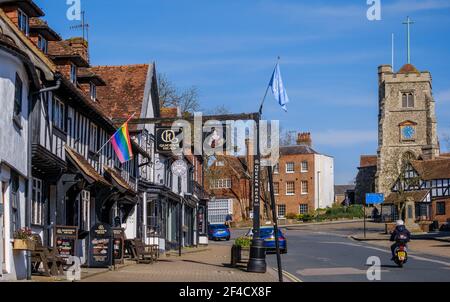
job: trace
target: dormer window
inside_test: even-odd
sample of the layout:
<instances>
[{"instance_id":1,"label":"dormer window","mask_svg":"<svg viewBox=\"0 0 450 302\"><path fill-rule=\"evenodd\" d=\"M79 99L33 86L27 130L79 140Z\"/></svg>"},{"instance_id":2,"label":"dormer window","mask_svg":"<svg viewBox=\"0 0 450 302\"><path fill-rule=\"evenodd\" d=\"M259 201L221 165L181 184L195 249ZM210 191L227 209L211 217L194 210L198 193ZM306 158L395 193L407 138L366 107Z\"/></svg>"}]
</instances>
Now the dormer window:
<instances>
[{"instance_id":1,"label":"dormer window","mask_svg":"<svg viewBox=\"0 0 450 302\"><path fill-rule=\"evenodd\" d=\"M19 9L18 12L18 26L21 31L27 36L29 35L29 17L23 11Z\"/></svg>"},{"instance_id":2,"label":"dormer window","mask_svg":"<svg viewBox=\"0 0 450 302\"><path fill-rule=\"evenodd\" d=\"M96 101L97 96L96 85L92 83L90 83L90 96L92 101Z\"/></svg>"},{"instance_id":3,"label":"dormer window","mask_svg":"<svg viewBox=\"0 0 450 302\"><path fill-rule=\"evenodd\" d=\"M39 35L38 38L38 48L42 50L46 55L48 51L48 41L41 35Z\"/></svg>"},{"instance_id":4,"label":"dormer window","mask_svg":"<svg viewBox=\"0 0 450 302\"><path fill-rule=\"evenodd\" d=\"M414 108L414 93L412 92L405 92L403 93L402 94L402 107L405 108Z\"/></svg>"},{"instance_id":5,"label":"dormer window","mask_svg":"<svg viewBox=\"0 0 450 302\"><path fill-rule=\"evenodd\" d=\"M70 81L74 84L76 84L77 78L77 69L76 65L72 64L71 63L70 74Z\"/></svg>"}]
</instances>

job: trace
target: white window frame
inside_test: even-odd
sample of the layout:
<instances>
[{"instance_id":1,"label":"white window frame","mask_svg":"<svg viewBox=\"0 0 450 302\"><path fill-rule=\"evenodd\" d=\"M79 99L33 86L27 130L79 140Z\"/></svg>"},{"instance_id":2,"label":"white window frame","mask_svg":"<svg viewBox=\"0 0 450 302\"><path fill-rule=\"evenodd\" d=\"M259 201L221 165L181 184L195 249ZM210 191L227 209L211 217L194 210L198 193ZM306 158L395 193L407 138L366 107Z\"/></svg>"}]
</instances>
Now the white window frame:
<instances>
[{"instance_id":1,"label":"white window frame","mask_svg":"<svg viewBox=\"0 0 450 302\"><path fill-rule=\"evenodd\" d=\"M74 84L76 84L77 80L77 68L75 64L71 63L70 70L70 81Z\"/></svg>"},{"instance_id":2,"label":"white window frame","mask_svg":"<svg viewBox=\"0 0 450 302\"><path fill-rule=\"evenodd\" d=\"M89 150L95 153L98 151L98 127L93 123L90 124L89 135Z\"/></svg>"},{"instance_id":3,"label":"white window frame","mask_svg":"<svg viewBox=\"0 0 450 302\"><path fill-rule=\"evenodd\" d=\"M21 31L27 36L29 36L29 16L26 14L20 9L18 9L18 26L20 30ZM25 21L25 25L24 23Z\"/></svg>"},{"instance_id":4,"label":"white window frame","mask_svg":"<svg viewBox=\"0 0 450 302\"><path fill-rule=\"evenodd\" d=\"M308 214L309 212L309 205L307 204L300 204L299 207L299 214ZM304 207L306 207L306 212L304 208Z\"/></svg>"},{"instance_id":5,"label":"white window frame","mask_svg":"<svg viewBox=\"0 0 450 302\"><path fill-rule=\"evenodd\" d=\"M80 219L80 227L83 227L85 231L86 230L90 230L90 191L84 190L80 192L81 198L81 207L82 211Z\"/></svg>"},{"instance_id":6,"label":"white window frame","mask_svg":"<svg viewBox=\"0 0 450 302\"><path fill-rule=\"evenodd\" d=\"M285 167L286 169L286 173L290 174L295 173L295 163L293 162L287 162ZM292 164L292 170L289 170L288 167L290 167Z\"/></svg>"},{"instance_id":7,"label":"white window frame","mask_svg":"<svg viewBox=\"0 0 450 302\"><path fill-rule=\"evenodd\" d=\"M90 97L92 101L96 101L97 99L97 87L94 83L90 83Z\"/></svg>"},{"instance_id":8,"label":"white window frame","mask_svg":"<svg viewBox=\"0 0 450 302\"><path fill-rule=\"evenodd\" d=\"M301 164L301 172L303 173L307 173L309 170L309 162L305 160L306 161L302 161Z\"/></svg>"},{"instance_id":9,"label":"white window frame","mask_svg":"<svg viewBox=\"0 0 450 302\"><path fill-rule=\"evenodd\" d=\"M286 204L277 204L277 216L280 220L280 218L284 218L286 217L286 213L287 207L286 209ZM279 210L282 209L284 210ZM280 214L281 212L281 216Z\"/></svg>"},{"instance_id":10,"label":"white window frame","mask_svg":"<svg viewBox=\"0 0 450 302\"><path fill-rule=\"evenodd\" d=\"M279 195L280 189L280 183L278 182L274 182L273 184L274 190L274 194L275 196ZM278 188L278 190L274 189L277 188Z\"/></svg>"},{"instance_id":11,"label":"white window frame","mask_svg":"<svg viewBox=\"0 0 450 302\"><path fill-rule=\"evenodd\" d=\"M274 174L279 174L279 163L278 163L274 166L273 171Z\"/></svg>"},{"instance_id":12,"label":"white window frame","mask_svg":"<svg viewBox=\"0 0 450 302\"><path fill-rule=\"evenodd\" d=\"M295 194L295 181L287 181L286 184L286 195L289 196L294 196ZM293 184L293 188L292 186L293 192L289 192L289 191L288 185L292 184Z\"/></svg>"},{"instance_id":13,"label":"white window frame","mask_svg":"<svg viewBox=\"0 0 450 302\"><path fill-rule=\"evenodd\" d=\"M57 127L59 129L64 131L65 121L65 105L59 98L55 97L53 97L52 112L52 117L53 125Z\"/></svg>"},{"instance_id":14,"label":"white window frame","mask_svg":"<svg viewBox=\"0 0 450 302\"><path fill-rule=\"evenodd\" d=\"M309 182L307 181L301 181L301 193L302 195L306 195L309 194ZM304 184L306 184L306 189L305 191Z\"/></svg>"},{"instance_id":15,"label":"white window frame","mask_svg":"<svg viewBox=\"0 0 450 302\"><path fill-rule=\"evenodd\" d=\"M211 189L230 189L232 186L232 182L231 178L226 178L224 179L217 179L213 180L210 186Z\"/></svg>"},{"instance_id":16,"label":"white window frame","mask_svg":"<svg viewBox=\"0 0 450 302\"><path fill-rule=\"evenodd\" d=\"M42 50L41 51L45 53L46 55L48 52L48 43L47 39L45 39L42 35L38 35L38 48Z\"/></svg>"},{"instance_id":17,"label":"white window frame","mask_svg":"<svg viewBox=\"0 0 450 302\"><path fill-rule=\"evenodd\" d=\"M31 221L32 225L43 226L44 224L43 214L44 204L43 197L42 180L41 180L37 178L33 178L32 181L32 213L31 211L32 216Z\"/></svg>"}]
</instances>

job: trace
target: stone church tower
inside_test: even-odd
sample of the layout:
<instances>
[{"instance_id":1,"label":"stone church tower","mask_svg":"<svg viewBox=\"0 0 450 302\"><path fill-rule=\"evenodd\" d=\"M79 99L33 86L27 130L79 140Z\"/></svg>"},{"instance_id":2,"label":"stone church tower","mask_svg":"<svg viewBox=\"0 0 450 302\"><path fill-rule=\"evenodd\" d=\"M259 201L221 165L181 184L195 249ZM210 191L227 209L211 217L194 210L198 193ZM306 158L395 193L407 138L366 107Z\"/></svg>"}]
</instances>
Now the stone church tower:
<instances>
[{"instance_id":1,"label":"stone church tower","mask_svg":"<svg viewBox=\"0 0 450 302\"><path fill-rule=\"evenodd\" d=\"M417 159L431 159L439 156L439 144L437 134L437 126L435 112L435 104L432 94L432 81L431 74L427 71L420 72L412 64L405 64L396 74L390 65L383 65L378 68L379 78L379 142L377 168L375 179L376 192L383 193L387 196L398 174L393 170L400 169L401 159L405 156Z\"/></svg>"}]
</instances>

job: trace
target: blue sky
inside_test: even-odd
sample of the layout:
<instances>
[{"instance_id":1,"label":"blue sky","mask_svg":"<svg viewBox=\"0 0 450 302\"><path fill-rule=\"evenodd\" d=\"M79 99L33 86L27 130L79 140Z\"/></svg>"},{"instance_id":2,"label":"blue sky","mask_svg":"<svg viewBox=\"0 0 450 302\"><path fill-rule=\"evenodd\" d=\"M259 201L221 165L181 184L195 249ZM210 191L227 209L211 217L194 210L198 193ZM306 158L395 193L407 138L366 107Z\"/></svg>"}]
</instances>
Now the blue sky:
<instances>
[{"instance_id":1,"label":"blue sky","mask_svg":"<svg viewBox=\"0 0 450 302\"><path fill-rule=\"evenodd\" d=\"M290 101L288 113L284 113L271 97L266 103L264 119L279 119L283 128L312 132L314 148L318 151L335 157L336 184L348 184L355 178L360 154L377 154L377 117L378 113L377 66L391 63L391 32L396 36L395 68L399 69L406 61L406 28L402 23L408 15L417 23L412 26L412 62L418 69L431 71L433 78L433 86L440 136L450 132L450 0L381 0L381 21L368 21L366 17L368 6L365 0L332 1L268 0L131 0L126 2L117 0L81 0L90 26L91 63L95 65L114 65L156 62L158 71L166 74L174 83L182 88L194 85L200 89L202 106L205 110L224 105L234 112L256 112L271 75L277 56L281 56L281 70ZM50 25L65 38L80 35L79 31L69 29L77 23L66 19L66 0L36 1L46 13Z\"/></svg>"}]
</instances>

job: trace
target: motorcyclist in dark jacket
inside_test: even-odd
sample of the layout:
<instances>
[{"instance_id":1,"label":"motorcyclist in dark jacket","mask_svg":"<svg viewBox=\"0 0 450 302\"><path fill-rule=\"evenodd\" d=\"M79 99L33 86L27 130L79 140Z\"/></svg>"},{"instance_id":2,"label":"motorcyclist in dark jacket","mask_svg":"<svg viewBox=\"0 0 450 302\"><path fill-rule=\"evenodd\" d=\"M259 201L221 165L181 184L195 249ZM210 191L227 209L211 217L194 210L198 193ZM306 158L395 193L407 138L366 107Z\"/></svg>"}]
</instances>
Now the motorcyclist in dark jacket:
<instances>
[{"instance_id":1,"label":"motorcyclist in dark jacket","mask_svg":"<svg viewBox=\"0 0 450 302\"><path fill-rule=\"evenodd\" d=\"M390 241L393 241L394 243L391 247L392 256L392 260L396 259L395 258L395 251L399 243L401 243L405 244L409 242L411 237L410 233L405 226L403 221L399 219L396 223L396 227L394 231L391 234Z\"/></svg>"}]
</instances>

